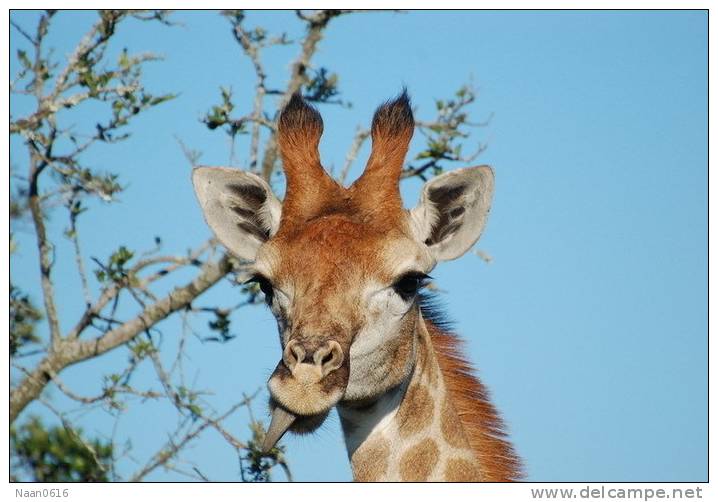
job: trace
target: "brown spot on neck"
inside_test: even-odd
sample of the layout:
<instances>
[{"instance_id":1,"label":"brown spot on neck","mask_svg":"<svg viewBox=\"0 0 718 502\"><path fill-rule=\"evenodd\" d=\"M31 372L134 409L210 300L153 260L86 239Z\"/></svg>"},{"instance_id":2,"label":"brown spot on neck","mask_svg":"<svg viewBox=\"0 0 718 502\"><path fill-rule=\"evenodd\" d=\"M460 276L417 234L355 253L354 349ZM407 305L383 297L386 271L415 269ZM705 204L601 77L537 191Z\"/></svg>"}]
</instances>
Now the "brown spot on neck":
<instances>
[{"instance_id":1,"label":"brown spot on neck","mask_svg":"<svg viewBox=\"0 0 718 502\"><path fill-rule=\"evenodd\" d=\"M433 401L427 388L420 383L412 383L407 390L399 408L396 417L399 434L403 439L414 435L424 430L431 424L435 407Z\"/></svg>"},{"instance_id":2,"label":"brown spot on neck","mask_svg":"<svg viewBox=\"0 0 718 502\"><path fill-rule=\"evenodd\" d=\"M397 412L396 418L399 434L403 438L407 438L419 433L429 427L437 410L431 391L437 388L439 369L428 339L425 330L419 328L418 332L414 328L412 336L417 335L414 369L408 387Z\"/></svg>"},{"instance_id":3,"label":"brown spot on neck","mask_svg":"<svg viewBox=\"0 0 718 502\"><path fill-rule=\"evenodd\" d=\"M449 399L445 396L441 405L440 418L440 426L443 438L450 445L459 448L470 448L468 440L465 434L459 417Z\"/></svg>"},{"instance_id":4,"label":"brown spot on neck","mask_svg":"<svg viewBox=\"0 0 718 502\"><path fill-rule=\"evenodd\" d=\"M462 458L458 458L456 459L449 459L445 467L444 476L445 481L452 482L471 482L482 481L481 473L476 463Z\"/></svg>"},{"instance_id":5,"label":"brown spot on neck","mask_svg":"<svg viewBox=\"0 0 718 502\"><path fill-rule=\"evenodd\" d=\"M400 466L400 476L403 481L426 481L429 477L436 466L439 456L439 450L435 441L428 437L412 447L401 457Z\"/></svg>"},{"instance_id":6,"label":"brown spot on neck","mask_svg":"<svg viewBox=\"0 0 718 502\"><path fill-rule=\"evenodd\" d=\"M355 481L378 481L385 477L388 467L388 461L390 450L388 441L384 438L380 436L368 441L360 446L351 458L351 463Z\"/></svg>"}]
</instances>

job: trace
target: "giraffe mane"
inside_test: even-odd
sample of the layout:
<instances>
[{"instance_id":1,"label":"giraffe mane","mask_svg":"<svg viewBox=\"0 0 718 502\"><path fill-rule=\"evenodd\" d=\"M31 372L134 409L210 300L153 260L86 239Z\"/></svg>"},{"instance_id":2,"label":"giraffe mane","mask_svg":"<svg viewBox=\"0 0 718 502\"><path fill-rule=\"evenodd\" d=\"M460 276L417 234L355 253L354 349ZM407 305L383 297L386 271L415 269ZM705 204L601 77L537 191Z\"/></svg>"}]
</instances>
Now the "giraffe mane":
<instances>
[{"instance_id":1,"label":"giraffe mane","mask_svg":"<svg viewBox=\"0 0 718 502\"><path fill-rule=\"evenodd\" d=\"M421 309L430 337L447 389L465 432L469 445L478 458L484 480L496 481L514 481L524 477L522 465L511 444L508 440L504 423L490 400L490 393L475 374L475 369L463 354L464 341L450 329L450 324L429 297L423 296L421 300Z\"/></svg>"}]
</instances>

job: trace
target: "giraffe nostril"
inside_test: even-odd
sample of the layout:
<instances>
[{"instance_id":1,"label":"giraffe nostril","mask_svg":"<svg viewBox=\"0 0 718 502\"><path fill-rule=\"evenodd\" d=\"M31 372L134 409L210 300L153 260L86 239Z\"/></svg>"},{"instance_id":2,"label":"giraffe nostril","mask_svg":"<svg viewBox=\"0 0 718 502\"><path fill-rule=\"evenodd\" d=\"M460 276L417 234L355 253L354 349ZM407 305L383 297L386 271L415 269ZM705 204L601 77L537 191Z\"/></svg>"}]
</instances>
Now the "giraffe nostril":
<instances>
[{"instance_id":1,"label":"giraffe nostril","mask_svg":"<svg viewBox=\"0 0 718 502\"><path fill-rule=\"evenodd\" d=\"M303 362L305 355L305 351L302 347L298 342L294 340L290 340L285 348L283 352L283 359L285 364L291 372L294 368L298 363Z\"/></svg>"},{"instance_id":2,"label":"giraffe nostril","mask_svg":"<svg viewBox=\"0 0 718 502\"><path fill-rule=\"evenodd\" d=\"M343 360L343 352L338 342L332 340L320 349L315 355L314 362L320 366L322 372L322 376L325 376L342 366Z\"/></svg>"},{"instance_id":3,"label":"giraffe nostril","mask_svg":"<svg viewBox=\"0 0 718 502\"><path fill-rule=\"evenodd\" d=\"M295 340L290 340L287 344L283 352L283 361L287 368L294 374L296 369L300 366L304 364L317 367L320 371L322 378L342 366L344 358L342 349L337 341L330 341L314 352L308 352L301 343Z\"/></svg>"},{"instance_id":4,"label":"giraffe nostril","mask_svg":"<svg viewBox=\"0 0 718 502\"><path fill-rule=\"evenodd\" d=\"M297 362L303 362L305 358L305 352L303 348L298 344L294 344L291 349L292 352Z\"/></svg>"}]
</instances>

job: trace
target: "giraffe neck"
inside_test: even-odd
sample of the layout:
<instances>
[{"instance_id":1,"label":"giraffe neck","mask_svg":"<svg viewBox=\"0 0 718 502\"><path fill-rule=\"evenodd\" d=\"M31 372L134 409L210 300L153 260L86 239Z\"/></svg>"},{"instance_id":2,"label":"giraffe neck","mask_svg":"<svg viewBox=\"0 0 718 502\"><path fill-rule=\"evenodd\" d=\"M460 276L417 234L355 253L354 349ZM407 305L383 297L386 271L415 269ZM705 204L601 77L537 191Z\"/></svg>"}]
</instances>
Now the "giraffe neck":
<instances>
[{"instance_id":1,"label":"giraffe neck","mask_svg":"<svg viewBox=\"0 0 718 502\"><path fill-rule=\"evenodd\" d=\"M450 399L445 382L424 321L420 319L417 327L415 364L413 369L402 383L372 402L359 404L340 404L338 409L355 480L361 481L475 481L480 479L480 470L476 456L469 444L459 417Z\"/></svg>"}]
</instances>

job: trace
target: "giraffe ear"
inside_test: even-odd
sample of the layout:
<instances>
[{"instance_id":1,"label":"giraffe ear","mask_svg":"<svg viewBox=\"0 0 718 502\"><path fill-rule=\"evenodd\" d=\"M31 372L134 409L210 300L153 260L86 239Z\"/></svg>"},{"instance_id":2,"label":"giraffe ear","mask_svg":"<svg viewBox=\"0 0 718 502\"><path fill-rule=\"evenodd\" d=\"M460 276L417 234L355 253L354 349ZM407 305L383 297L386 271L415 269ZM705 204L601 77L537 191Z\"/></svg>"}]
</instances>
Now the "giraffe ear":
<instances>
[{"instance_id":1,"label":"giraffe ear","mask_svg":"<svg viewBox=\"0 0 718 502\"><path fill-rule=\"evenodd\" d=\"M417 238L428 246L437 261L452 260L462 255L472 247L479 238L485 226L492 200L494 184L493 170L488 166L479 166L470 168L460 169L440 175L425 184L418 206L410 211L412 227Z\"/></svg>"},{"instance_id":2,"label":"giraffe ear","mask_svg":"<svg viewBox=\"0 0 718 502\"><path fill-rule=\"evenodd\" d=\"M205 219L219 241L233 254L242 260L253 261L260 246L278 230L281 213L281 203L273 193L270 186L259 176L233 168L207 167L199 167L193 170L192 179L195 191L203 211Z\"/></svg>"}]
</instances>

